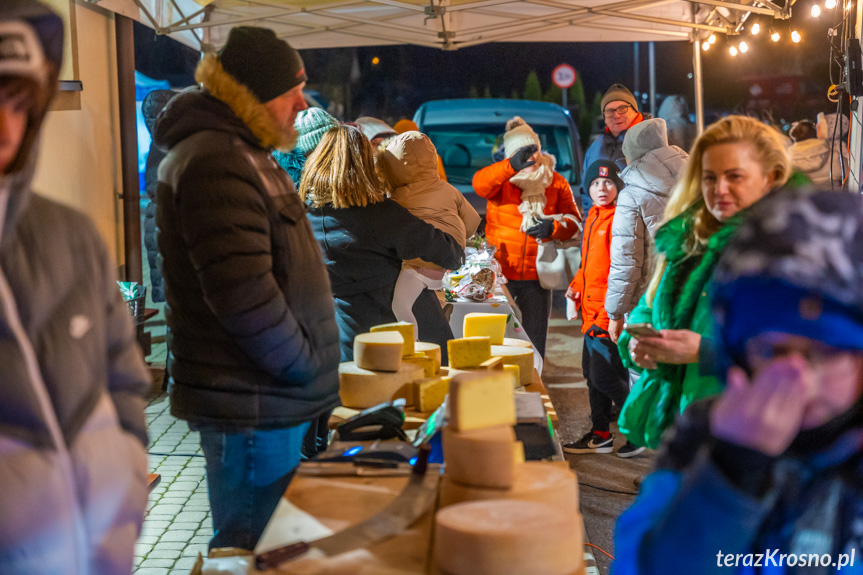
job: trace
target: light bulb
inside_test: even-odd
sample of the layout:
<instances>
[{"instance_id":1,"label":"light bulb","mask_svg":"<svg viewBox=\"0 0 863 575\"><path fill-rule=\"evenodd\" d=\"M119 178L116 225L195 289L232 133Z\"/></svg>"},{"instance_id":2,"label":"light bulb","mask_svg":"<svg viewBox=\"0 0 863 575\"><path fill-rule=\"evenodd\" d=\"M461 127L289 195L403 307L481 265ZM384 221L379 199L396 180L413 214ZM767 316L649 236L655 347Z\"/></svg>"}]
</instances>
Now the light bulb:
<instances>
[{"instance_id":1,"label":"light bulb","mask_svg":"<svg viewBox=\"0 0 863 575\"><path fill-rule=\"evenodd\" d=\"M737 56L738 52L737 48L733 46L732 45L729 49L729 52L732 57Z\"/></svg>"},{"instance_id":2,"label":"light bulb","mask_svg":"<svg viewBox=\"0 0 863 575\"><path fill-rule=\"evenodd\" d=\"M704 41L701 46L703 51L708 51L710 47L710 45L708 41Z\"/></svg>"},{"instance_id":3,"label":"light bulb","mask_svg":"<svg viewBox=\"0 0 863 575\"><path fill-rule=\"evenodd\" d=\"M837 5L837 0L825 0L825 9L834 9Z\"/></svg>"},{"instance_id":4,"label":"light bulb","mask_svg":"<svg viewBox=\"0 0 863 575\"><path fill-rule=\"evenodd\" d=\"M781 38L779 32L773 32L770 37L773 42L779 42L780 38Z\"/></svg>"},{"instance_id":5,"label":"light bulb","mask_svg":"<svg viewBox=\"0 0 863 575\"><path fill-rule=\"evenodd\" d=\"M748 46L746 42L742 40L739 44L739 52L742 53L746 53L748 50Z\"/></svg>"},{"instance_id":6,"label":"light bulb","mask_svg":"<svg viewBox=\"0 0 863 575\"><path fill-rule=\"evenodd\" d=\"M820 17L821 13L821 9L819 5L817 4L813 4L811 10L811 17L816 18Z\"/></svg>"},{"instance_id":7,"label":"light bulb","mask_svg":"<svg viewBox=\"0 0 863 575\"><path fill-rule=\"evenodd\" d=\"M759 34L760 30L760 25L756 21L751 27L751 34L755 35Z\"/></svg>"},{"instance_id":8,"label":"light bulb","mask_svg":"<svg viewBox=\"0 0 863 575\"><path fill-rule=\"evenodd\" d=\"M800 34L797 30L795 30L791 32L791 36L792 42L797 43L799 43L802 39L801 35Z\"/></svg>"}]
</instances>

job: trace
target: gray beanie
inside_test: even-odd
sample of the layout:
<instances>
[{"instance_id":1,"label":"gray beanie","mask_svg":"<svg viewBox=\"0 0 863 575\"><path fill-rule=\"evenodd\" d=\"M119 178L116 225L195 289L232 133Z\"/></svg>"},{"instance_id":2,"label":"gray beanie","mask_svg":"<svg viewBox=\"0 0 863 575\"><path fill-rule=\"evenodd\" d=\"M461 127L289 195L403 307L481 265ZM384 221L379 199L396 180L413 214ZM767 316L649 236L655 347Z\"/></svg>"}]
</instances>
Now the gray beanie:
<instances>
[{"instance_id":1,"label":"gray beanie","mask_svg":"<svg viewBox=\"0 0 863 575\"><path fill-rule=\"evenodd\" d=\"M628 162L632 163L642 158L645 154L654 149L667 147L668 145L666 121L660 118L654 118L645 120L629 128L626 132L622 146L622 150Z\"/></svg>"},{"instance_id":2,"label":"gray beanie","mask_svg":"<svg viewBox=\"0 0 863 575\"><path fill-rule=\"evenodd\" d=\"M305 155L309 155L317 146L320 142L324 134L330 129L340 125L339 121L321 108L317 107L313 107L299 112L294 123L294 127L299 135L295 149L299 152Z\"/></svg>"},{"instance_id":3,"label":"gray beanie","mask_svg":"<svg viewBox=\"0 0 863 575\"><path fill-rule=\"evenodd\" d=\"M608 103L615 101L622 101L632 106L637 113L638 111L638 104L632 92L622 84L613 84L605 93L601 101L601 110L604 112Z\"/></svg>"}]
</instances>

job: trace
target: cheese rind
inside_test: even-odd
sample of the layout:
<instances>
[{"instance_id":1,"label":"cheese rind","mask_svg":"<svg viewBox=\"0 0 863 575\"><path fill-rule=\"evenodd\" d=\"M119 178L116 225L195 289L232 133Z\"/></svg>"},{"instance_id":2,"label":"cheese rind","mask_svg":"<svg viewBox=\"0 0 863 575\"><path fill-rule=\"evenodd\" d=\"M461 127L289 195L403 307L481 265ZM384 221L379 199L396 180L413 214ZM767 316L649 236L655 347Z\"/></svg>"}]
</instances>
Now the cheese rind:
<instances>
[{"instance_id":1,"label":"cheese rind","mask_svg":"<svg viewBox=\"0 0 863 575\"><path fill-rule=\"evenodd\" d=\"M451 378L437 377L418 380L413 383L413 404L416 411L425 413L434 411L440 407L449 392Z\"/></svg>"},{"instance_id":2,"label":"cheese rind","mask_svg":"<svg viewBox=\"0 0 863 575\"><path fill-rule=\"evenodd\" d=\"M515 478L511 488L506 489L469 486L453 481L445 473L440 486L439 506L443 507L464 502L493 499L501 499L531 501L553 505L573 515L579 514L577 477L570 469L549 463L529 461L516 466Z\"/></svg>"},{"instance_id":3,"label":"cheese rind","mask_svg":"<svg viewBox=\"0 0 863 575\"><path fill-rule=\"evenodd\" d=\"M414 327L413 323L401 322L393 322L395 323L382 324L371 327L370 332L373 333L393 331L400 333L403 338L403 356L411 355L415 353L415 339L416 339Z\"/></svg>"},{"instance_id":4,"label":"cheese rind","mask_svg":"<svg viewBox=\"0 0 863 575\"><path fill-rule=\"evenodd\" d=\"M464 337L487 336L490 338L491 345L502 345L503 343L506 330L507 314L483 313L469 313L465 315L463 325Z\"/></svg>"},{"instance_id":5,"label":"cheese rind","mask_svg":"<svg viewBox=\"0 0 863 575\"><path fill-rule=\"evenodd\" d=\"M466 338L452 339L447 342L449 366L456 369L460 369L477 367L483 362L491 358L491 345L489 337L472 337Z\"/></svg>"},{"instance_id":6,"label":"cheese rind","mask_svg":"<svg viewBox=\"0 0 863 575\"><path fill-rule=\"evenodd\" d=\"M524 347L528 349L533 349L531 342L522 339L516 338L504 338L502 345L506 346L515 347Z\"/></svg>"},{"instance_id":7,"label":"cheese rind","mask_svg":"<svg viewBox=\"0 0 863 575\"><path fill-rule=\"evenodd\" d=\"M498 346L492 346L491 352L495 356L502 356L504 365L517 365L519 368L519 385L524 386L531 384L534 367L533 360L533 351L522 347Z\"/></svg>"},{"instance_id":8,"label":"cheese rind","mask_svg":"<svg viewBox=\"0 0 863 575\"><path fill-rule=\"evenodd\" d=\"M513 485L515 474L515 434L512 426L504 425L465 431L456 431L448 426L442 430L442 441L446 475L455 482L476 487L508 488Z\"/></svg>"},{"instance_id":9,"label":"cheese rind","mask_svg":"<svg viewBox=\"0 0 863 575\"><path fill-rule=\"evenodd\" d=\"M579 570L584 560L583 541L578 515L571 515L555 506L533 502L496 500L461 504L443 509L436 514L434 558L440 570L450 575L571 575Z\"/></svg>"},{"instance_id":10,"label":"cheese rind","mask_svg":"<svg viewBox=\"0 0 863 575\"><path fill-rule=\"evenodd\" d=\"M384 333L365 333L355 336L353 345L354 359L358 366L364 369L379 371L397 372L401 368L402 360L403 338L398 332L386 332Z\"/></svg>"},{"instance_id":11,"label":"cheese rind","mask_svg":"<svg viewBox=\"0 0 863 575\"><path fill-rule=\"evenodd\" d=\"M499 425L515 425L516 419L515 402L511 376L501 371L457 374L451 383L450 423L457 432Z\"/></svg>"},{"instance_id":12,"label":"cheese rind","mask_svg":"<svg viewBox=\"0 0 863 575\"><path fill-rule=\"evenodd\" d=\"M415 353L421 353L433 359L435 363L435 374L441 371L442 359L441 346L437 344L425 342L415 342L414 349Z\"/></svg>"},{"instance_id":13,"label":"cheese rind","mask_svg":"<svg viewBox=\"0 0 863 575\"><path fill-rule=\"evenodd\" d=\"M403 364L398 372L379 372L361 368L354 362L347 362L339 364L339 393L343 406L352 408L365 409L397 398L410 396L410 386L413 381L423 378L423 371L421 367L411 364Z\"/></svg>"}]
</instances>

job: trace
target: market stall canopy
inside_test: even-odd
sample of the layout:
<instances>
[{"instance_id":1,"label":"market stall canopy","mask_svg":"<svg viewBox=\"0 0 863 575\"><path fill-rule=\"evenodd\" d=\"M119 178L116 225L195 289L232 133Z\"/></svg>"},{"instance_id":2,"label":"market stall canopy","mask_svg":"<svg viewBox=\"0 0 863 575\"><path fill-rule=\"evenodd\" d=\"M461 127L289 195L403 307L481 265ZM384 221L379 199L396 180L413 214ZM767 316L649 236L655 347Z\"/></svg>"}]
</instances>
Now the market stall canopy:
<instances>
[{"instance_id":1,"label":"market stall canopy","mask_svg":"<svg viewBox=\"0 0 863 575\"><path fill-rule=\"evenodd\" d=\"M672 0L247 0L90 0L105 8L126 15L197 49L222 46L230 28L239 25L256 25L270 28L297 49L408 44L452 50L492 42L540 42L679 41L716 33L734 34L740 30L750 14L762 14L780 18L788 18L793 0L786 0L781 4L768 0L703 0L696 2Z\"/></svg>"}]
</instances>

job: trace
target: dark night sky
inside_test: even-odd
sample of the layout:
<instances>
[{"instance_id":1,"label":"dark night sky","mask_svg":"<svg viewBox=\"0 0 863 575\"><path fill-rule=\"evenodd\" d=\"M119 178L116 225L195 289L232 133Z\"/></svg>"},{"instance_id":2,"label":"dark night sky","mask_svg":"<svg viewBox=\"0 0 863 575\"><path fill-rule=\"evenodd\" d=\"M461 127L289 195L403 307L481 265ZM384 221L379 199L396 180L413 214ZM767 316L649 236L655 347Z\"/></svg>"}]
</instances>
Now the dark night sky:
<instances>
[{"instance_id":1,"label":"dark night sky","mask_svg":"<svg viewBox=\"0 0 863 575\"><path fill-rule=\"evenodd\" d=\"M352 88L354 117L365 114L393 118L409 116L424 100L467 97L470 88L475 87L481 95L487 85L493 97L509 97L514 90L523 91L526 77L531 70L537 71L544 92L551 84L551 71L557 64L568 63L578 70L584 83L588 104L596 91L604 91L611 83L620 82L632 88L634 78L633 43L495 43L450 52L412 46L366 47L354 49L303 50L312 88L330 84L325 90L343 95L339 82L347 76L347 64L355 50L362 77ZM716 46L702 56L705 79L705 105L708 110L733 110L740 107L747 98L745 78L776 74L804 73L812 79L814 91L825 91L829 85L827 28L834 22L827 14L817 21L808 16L808 6L801 5L791 22L776 23L785 37L778 45L768 42L766 32L755 38L746 33L738 38L721 38ZM139 25L136 29L136 64L138 69L148 75L170 79L176 84L190 82L197 57L190 49L179 52L174 42ZM688 42L656 42L657 93L683 94L692 105L692 49ZM648 89L648 51L646 42L640 44L641 91ZM728 40L735 43L742 39L748 40L751 48L748 54L732 58L727 53ZM794 46L787 38L791 27L799 27L805 42ZM823 108L811 111L830 111L831 105L824 99ZM372 67L371 61L377 55L381 64ZM766 20L761 20L764 29L771 24Z\"/></svg>"}]
</instances>

